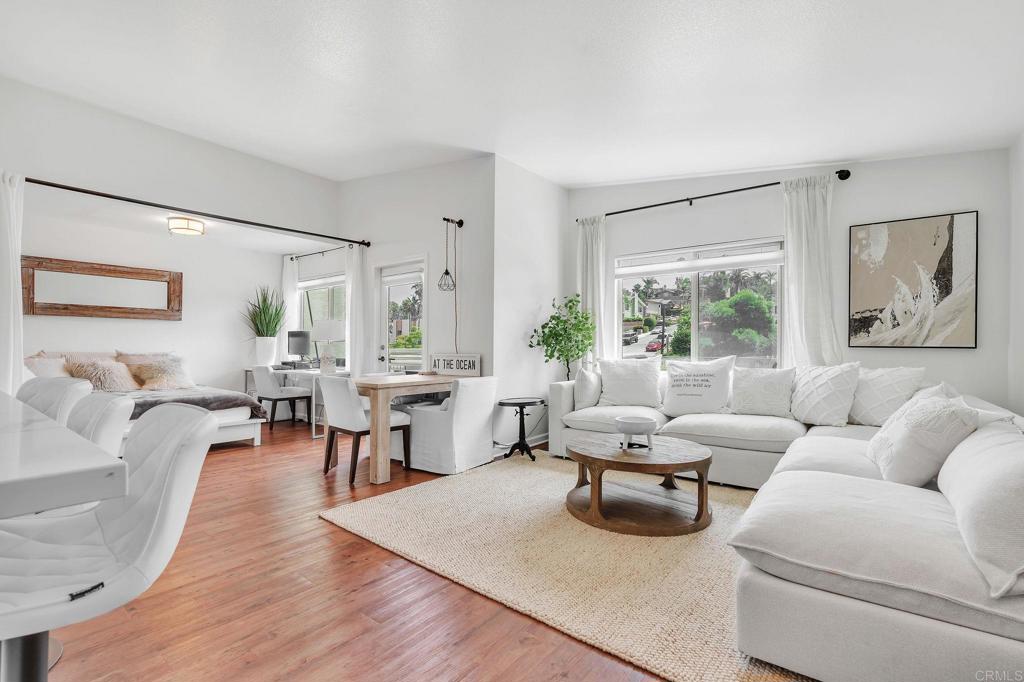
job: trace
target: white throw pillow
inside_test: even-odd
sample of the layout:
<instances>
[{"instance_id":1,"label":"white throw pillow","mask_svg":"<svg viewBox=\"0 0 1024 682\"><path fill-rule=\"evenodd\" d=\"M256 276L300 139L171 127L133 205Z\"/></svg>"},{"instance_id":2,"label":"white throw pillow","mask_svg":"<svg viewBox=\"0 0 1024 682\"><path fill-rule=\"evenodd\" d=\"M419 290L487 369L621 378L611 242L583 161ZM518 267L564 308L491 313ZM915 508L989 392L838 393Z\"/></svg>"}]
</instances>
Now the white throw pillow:
<instances>
[{"instance_id":1,"label":"white throw pillow","mask_svg":"<svg viewBox=\"0 0 1024 682\"><path fill-rule=\"evenodd\" d=\"M723 412L729 402L731 379L736 356L730 356L723 358L702 362L668 361L668 382L662 411L673 418L686 414L713 413Z\"/></svg>"},{"instance_id":2,"label":"white throw pillow","mask_svg":"<svg viewBox=\"0 0 1024 682\"><path fill-rule=\"evenodd\" d=\"M957 524L968 552L990 587L990 596L994 598L1024 595L1024 494L1024 436L1012 423L1000 422L981 427L956 447L946 460L938 475L938 486L956 513Z\"/></svg>"},{"instance_id":3,"label":"white throw pillow","mask_svg":"<svg viewBox=\"0 0 1024 682\"><path fill-rule=\"evenodd\" d=\"M834 366L810 366L797 368L793 389L791 411L794 418L806 424L829 426L842 426L846 425L857 387L859 372L859 363L853 362Z\"/></svg>"},{"instance_id":4,"label":"white throw pillow","mask_svg":"<svg viewBox=\"0 0 1024 682\"><path fill-rule=\"evenodd\" d=\"M61 357L54 358L50 357L31 356L24 359L24 366L31 371L37 377L67 377L71 376L65 366L65 360Z\"/></svg>"},{"instance_id":5,"label":"white throw pillow","mask_svg":"<svg viewBox=\"0 0 1024 682\"><path fill-rule=\"evenodd\" d=\"M732 394L730 406L732 411L737 414L775 416L791 418L791 401L796 369L768 369L735 367L733 373Z\"/></svg>"},{"instance_id":6,"label":"white throw pillow","mask_svg":"<svg viewBox=\"0 0 1024 682\"><path fill-rule=\"evenodd\" d=\"M577 410L595 406L601 398L601 376L595 371L591 370L581 369L577 373L574 385L574 409Z\"/></svg>"},{"instance_id":7,"label":"white throw pillow","mask_svg":"<svg viewBox=\"0 0 1024 682\"><path fill-rule=\"evenodd\" d=\"M959 401L942 397L927 397L910 401L893 415L869 442L866 454L879 468L884 480L920 487L932 480L939 472L950 453L968 436L976 430L979 422L979 412Z\"/></svg>"},{"instance_id":8,"label":"white throw pillow","mask_svg":"<svg viewBox=\"0 0 1024 682\"><path fill-rule=\"evenodd\" d=\"M601 396L598 405L622 405L660 407L662 402L658 387L661 359L660 355L645 359L599 360L601 379Z\"/></svg>"},{"instance_id":9,"label":"white throw pillow","mask_svg":"<svg viewBox=\"0 0 1024 682\"><path fill-rule=\"evenodd\" d=\"M907 402L916 392L924 377L924 368L895 367L873 369L863 368L859 369L859 378L849 417L850 423L874 426L881 426L896 410Z\"/></svg>"}]
</instances>

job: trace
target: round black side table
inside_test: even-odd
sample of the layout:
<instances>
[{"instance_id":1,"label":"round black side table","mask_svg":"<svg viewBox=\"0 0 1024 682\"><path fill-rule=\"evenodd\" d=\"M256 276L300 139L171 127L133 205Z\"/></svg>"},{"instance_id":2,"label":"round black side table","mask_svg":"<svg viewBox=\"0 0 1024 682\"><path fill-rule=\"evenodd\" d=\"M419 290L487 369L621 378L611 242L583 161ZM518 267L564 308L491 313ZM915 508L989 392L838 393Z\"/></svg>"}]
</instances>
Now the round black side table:
<instances>
[{"instance_id":1,"label":"round black side table","mask_svg":"<svg viewBox=\"0 0 1024 682\"><path fill-rule=\"evenodd\" d=\"M521 397L519 398L511 398L500 400L497 405L504 407L514 407L519 418L519 433L518 442L511 446L510 451L503 457L508 458L517 450L522 454L529 456L532 461L536 460L526 439L525 418L528 414L526 408L534 406L541 406L545 404L544 399L537 397Z\"/></svg>"}]
</instances>

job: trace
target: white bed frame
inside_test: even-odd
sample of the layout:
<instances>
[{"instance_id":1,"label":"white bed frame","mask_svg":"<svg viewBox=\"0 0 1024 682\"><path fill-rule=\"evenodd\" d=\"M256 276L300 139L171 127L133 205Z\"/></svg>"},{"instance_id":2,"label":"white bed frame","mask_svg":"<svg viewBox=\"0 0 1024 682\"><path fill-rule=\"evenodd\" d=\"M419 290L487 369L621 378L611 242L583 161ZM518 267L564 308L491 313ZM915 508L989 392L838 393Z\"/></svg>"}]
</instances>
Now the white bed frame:
<instances>
[{"instance_id":1,"label":"white bed frame","mask_svg":"<svg viewBox=\"0 0 1024 682\"><path fill-rule=\"evenodd\" d=\"M258 418L228 418L222 420L218 418L218 429L213 436L211 444L248 440L252 441L253 447L260 447L261 441L262 424L267 420ZM125 439L135 422L133 419L125 430ZM218 411L213 411L213 415L217 416Z\"/></svg>"}]
</instances>

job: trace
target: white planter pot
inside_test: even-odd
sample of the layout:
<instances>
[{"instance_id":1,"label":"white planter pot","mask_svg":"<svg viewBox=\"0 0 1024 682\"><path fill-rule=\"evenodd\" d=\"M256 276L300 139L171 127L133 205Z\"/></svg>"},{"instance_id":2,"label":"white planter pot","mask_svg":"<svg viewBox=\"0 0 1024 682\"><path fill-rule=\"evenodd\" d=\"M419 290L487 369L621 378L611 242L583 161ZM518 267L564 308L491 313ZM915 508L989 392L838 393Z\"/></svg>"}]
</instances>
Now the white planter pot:
<instances>
[{"instance_id":1,"label":"white planter pot","mask_svg":"<svg viewBox=\"0 0 1024 682\"><path fill-rule=\"evenodd\" d=\"M273 365L276 358L277 346L277 337L255 337L255 365Z\"/></svg>"}]
</instances>

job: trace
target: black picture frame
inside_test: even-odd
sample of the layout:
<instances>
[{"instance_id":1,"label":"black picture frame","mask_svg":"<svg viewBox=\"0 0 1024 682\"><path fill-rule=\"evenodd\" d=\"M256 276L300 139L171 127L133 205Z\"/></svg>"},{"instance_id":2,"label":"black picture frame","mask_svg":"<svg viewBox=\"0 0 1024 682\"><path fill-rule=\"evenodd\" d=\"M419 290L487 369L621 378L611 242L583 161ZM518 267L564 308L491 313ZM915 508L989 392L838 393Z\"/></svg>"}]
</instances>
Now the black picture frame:
<instances>
[{"instance_id":1,"label":"black picture frame","mask_svg":"<svg viewBox=\"0 0 1024 682\"><path fill-rule=\"evenodd\" d=\"M978 281L980 257L980 214L978 210L962 210L890 220L880 220L850 225L848 231L847 263L848 275L847 300L847 347L858 349L884 349L941 350L964 349L976 350L978 346L979 324L978 291L980 285ZM895 223L970 214L974 214L975 248L975 281L973 305L974 309L974 322L973 345L872 345L852 343L853 334L852 323L853 312L852 308L853 280L853 235L855 229L884 224L891 225Z\"/></svg>"}]
</instances>

